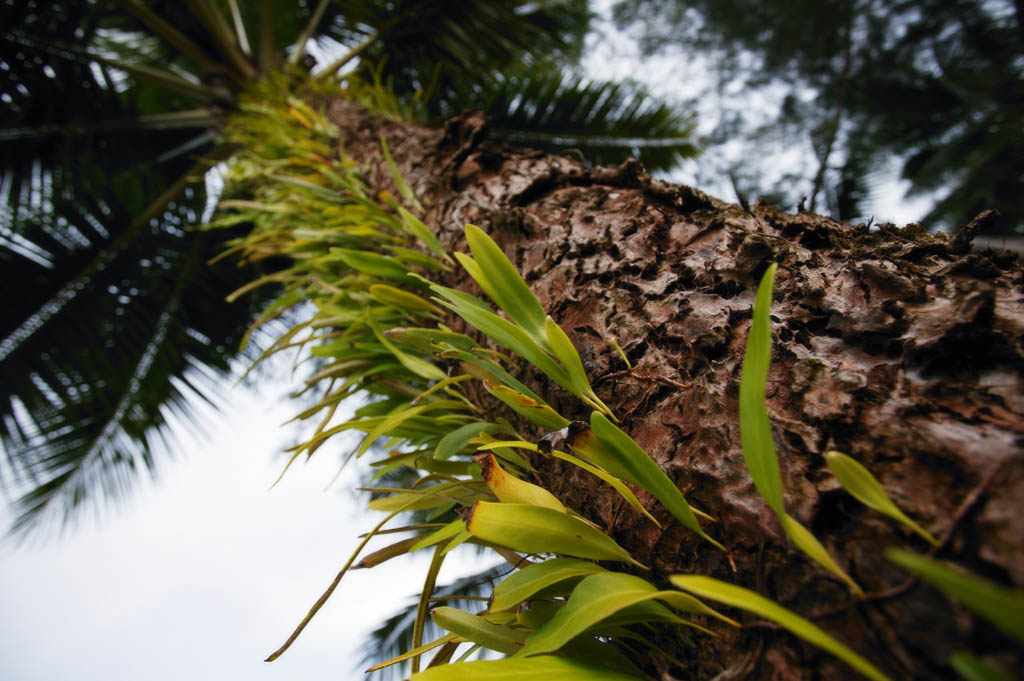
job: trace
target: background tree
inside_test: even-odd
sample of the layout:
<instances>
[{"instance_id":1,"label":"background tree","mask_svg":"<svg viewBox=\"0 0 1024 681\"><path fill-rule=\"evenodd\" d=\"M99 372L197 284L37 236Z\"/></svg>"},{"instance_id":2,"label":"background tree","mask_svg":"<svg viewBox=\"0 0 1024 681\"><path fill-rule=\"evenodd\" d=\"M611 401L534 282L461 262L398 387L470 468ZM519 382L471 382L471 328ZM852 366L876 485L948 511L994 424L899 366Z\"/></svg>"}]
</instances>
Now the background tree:
<instances>
[{"instance_id":1,"label":"background tree","mask_svg":"<svg viewBox=\"0 0 1024 681\"><path fill-rule=\"evenodd\" d=\"M796 206L804 196L808 210L824 210L839 219L867 218L867 197L880 190L887 168L898 165L909 184L908 196L934 196L934 205L921 221L929 229L955 230L986 208L998 208L1004 217L990 227L1008 235L1024 230L1020 185L1024 155L1019 134L1024 86L1024 20L1020 3L964 1L867 2L840 0L825 2L717 2L659 0L643 3L617 2L614 16L622 26L639 32L645 53L673 50L683 62L703 64L713 78L698 96L704 111L719 112L718 124L710 136L704 180L753 198L760 196L784 206ZM787 164L794 170L779 172L777 155L795 148L803 149L804 162ZM763 106L749 106L756 91Z\"/></svg>"}]
</instances>

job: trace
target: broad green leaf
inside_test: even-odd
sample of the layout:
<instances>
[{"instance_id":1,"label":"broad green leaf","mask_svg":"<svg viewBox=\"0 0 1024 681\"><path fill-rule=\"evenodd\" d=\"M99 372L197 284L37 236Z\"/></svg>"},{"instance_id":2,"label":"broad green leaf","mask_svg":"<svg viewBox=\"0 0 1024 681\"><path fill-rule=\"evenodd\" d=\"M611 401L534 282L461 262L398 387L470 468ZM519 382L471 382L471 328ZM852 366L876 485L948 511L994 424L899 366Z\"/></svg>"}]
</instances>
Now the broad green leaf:
<instances>
[{"instance_id":1,"label":"broad green leaf","mask_svg":"<svg viewBox=\"0 0 1024 681\"><path fill-rule=\"evenodd\" d=\"M834 655L865 676L876 681L891 681L884 673L862 657L826 633L810 621L786 609L772 601L748 589L700 575L675 575L670 577L670 581L679 588L703 598L713 600L748 611L772 621L787 629L794 634Z\"/></svg>"},{"instance_id":2,"label":"broad green leaf","mask_svg":"<svg viewBox=\"0 0 1024 681\"><path fill-rule=\"evenodd\" d=\"M397 206L403 225L407 231L418 239L432 252L447 261L452 262L451 258L445 251L442 245L435 234L417 217L403 207Z\"/></svg>"},{"instance_id":3,"label":"broad green leaf","mask_svg":"<svg viewBox=\"0 0 1024 681\"><path fill-rule=\"evenodd\" d=\"M375 300L407 311L419 316L438 317L442 314L441 310L433 304L414 294L385 284L375 284L370 286L370 294Z\"/></svg>"},{"instance_id":4,"label":"broad green leaf","mask_svg":"<svg viewBox=\"0 0 1024 681\"><path fill-rule=\"evenodd\" d=\"M527 332L537 344L546 349L545 314L543 308L517 270L499 246L481 229L471 224L467 224L464 229L467 243L479 268L476 272L469 272L500 308L508 315L510 319ZM481 283L480 276L487 283Z\"/></svg>"},{"instance_id":5,"label":"broad green leaf","mask_svg":"<svg viewBox=\"0 0 1024 681\"><path fill-rule=\"evenodd\" d=\"M988 664L983 660L965 652L958 652L950 656L949 661L951 666L967 681L1012 681L1011 677L1000 670Z\"/></svg>"},{"instance_id":6,"label":"broad green leaf","mask_svg":"<svg viewBox=\"0 0 1024 681\"><path fill-rule=\"evenodd\" d=\"M692 510L681 492L665 473L636 442L599 412L595 411L591 415L591 427L596 437L605 450L615 461L618 466L629 473L631 479L656 497L674 517L687 527L723 551L724 547L705 532L699 524Z\"/></svg>"},{"instance_id":7,"label":"broad green leaf","mask_svg":"<svg viewBox=\"0 0 1024 681\"><path fill-rule=\"evenodd\" d=\"M525 553L553 553L582 558L627 562L648 569L604 533L575 517L546 508L521 504L494 503L481 501L474 504L469 514L467 528L471 533L484 541Z\"/></svg>"},{"instance_id":8,"label":"broad green leaf","mask_svg":"<svg viewBox=\"0 0 1024 681\"><path fill-rule=\"evenodd\" d=\"M938 546L938 541L929 533L903 513L895 504L875 477L861 464L849 456L837 451L829 451L825 455L826 462L833 474L843 487L853 496L867 506L900 522L918 534L934 546Z\"/></svg>"},{"instance_id":9,"label":"broad green leaf","mask_svg":"<svg viewBox=\"0 0 1024 681\"><path fill-rule=\"evenodd\" d=\"M553 656L541 656L526 659L512 658L462 663L433 667L410 677L409 681L639 681L636 676L574 660Z\"/></svg>"},{"instance_id":10,"label":"broad green leaf","mask_svg":"<svg viewBox=\"0 0 1024 681\"><path fill-rule=\"evenodd\" d=\"M777 266L773 262L764 275L757 291L752 323L747 342L741 375L739 405L739 415L742 449L749 472L759 493L780 518L785 514L781 477L770 422L765 403L765 395L771 358L771 331L770 310L773 284Z\"/></svg>"},{"instance_id":11,"label":"broad green leaf","mask_svg":"<svg viewBox=\"0 0 1024 681\"><path fill-rule=\"evenodd\" d=\"M417 212L422 213L424 209L402 176L391 155L385 137L380 137L382 151L396 187L400 194Z\"/></svg>"},{"instance_id":12,"label":"broad green leaf","mask_svg":"<svg viewBox=\"0 0 1024 681\"><path fill-rule=\"evenodd\" d=\"M482 617L452 607L440 606L431 611L431 617L438 626L465 639L501 653L512 654L520 650L527 636L527 632L514 629L510 627L490 622Z\"/></svg>"},{"instance_id":13,"label":"broad green leaf","mask_svg":"<svg viewBox=\"0 0 1024 681\"><path fill-rule=\"evenodd\" d=\"M441 438L436 447L434 457L441 460L446 460L466 447L471 439L482 433L494 433L503 429L496 424L485 422L474 422L462 426Z\"/></svg>"},{"instance_id":14,"label":"broad green leaf","mask_svg":"<svg viewBox=\"0 0 1024 681\"><path fill-rule=\"evenodd\" d=\"M508 386L492 384L488 381L483 381L484 386L490 394L496 397L526 419L548 430L557 431L569 425L569 421L563 417L547 404L523 394Z\"/></svg>"},{"instance_id":15,"label":"broad green leaf","mask_svg":"<svg viewBox=\"0 0 1024 681\"><path fill-rule=\"evenodd\" d=\"M892 548L885 551L888 559L915 574L925 581L959 600L967 607L1019 641L1024 642L1024 594L932 559L904 550Z\"/></svg>"},{"instance_id":16,"label":"broad green leaf","mask_svg":"<svg viewBox=\"0 0 1024 681\"><path fill-rule=\"evenodd\" d=\"M493 613L510 609L547 587L562 581L606 571L603 567L594 563L574 558L558 558L531 564L514 573L494 587L490 608Z\"/></svg>"},{"instance_id":17,"label":"broad green leaf","mask_svg":"<svg viewBox=\"0 0 1024 681\"><path fill-rule=\"evenodd\" d=\"M574 589L567 603L549 622L529 636L525 646L515 655L522 657L556 651L571 640L625 608L645 601L660 600L682 611L713 616L737 626L735 622L711 609L695 598L673 591L660 591L642 578L621 573L602 572L585 577Z\"/></svg>"},{"instance_id":18,"label":"broad green leaf","mask_svg":"<svg viewBox=\"0 0 1024 681\"><path fill-rule=\"evenodd\" d=\"M865 594L856 582L843 570L839 566L825 548L810 531L788 514L784 514L780 519L783 529L796 546L809 557L830 572L838 577L850 587L858 597L863 598Z\"/></svg>"},{"instance_id":19,"label":"broad green leaf","mask_svg":"<svg viewBox=\"0 0 1024 681\"><path fill-rule=\"evenodd\" d=\"M492 454L485 454L474 457L481 469L483 479L489 488L502 503L527 504L540 506L564 513L568 513L568 509L549 491L539 486L512 476L502 469Z\"/></svg>"}]
</instances>

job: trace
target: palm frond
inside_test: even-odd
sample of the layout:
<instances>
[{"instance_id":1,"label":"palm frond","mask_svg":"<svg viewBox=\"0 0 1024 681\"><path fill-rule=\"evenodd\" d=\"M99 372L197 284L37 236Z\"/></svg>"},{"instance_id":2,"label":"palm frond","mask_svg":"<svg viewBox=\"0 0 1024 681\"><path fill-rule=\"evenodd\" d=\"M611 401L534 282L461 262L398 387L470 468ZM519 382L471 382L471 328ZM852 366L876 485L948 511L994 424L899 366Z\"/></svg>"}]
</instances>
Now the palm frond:
<instances>
[{"instance_id":1,"label":"palm frond","mask_svg":"<svg viewBox=\"0 0 1024 681\"><path fill-rule=\"evenodd\" d=\"M465 108L480 109L490 114L496 136L517 143L554 151L577 148L594 164L618 163L632 156L641 159L650 170L668 170L699 153L694 138L694 121L686 112L654 99L641 85L628 83L590 82L552 62L545 62L490 75L473 83L462 83L435 103L435 112L444 117L453 115Z\"/></svg>"}]
</instances>

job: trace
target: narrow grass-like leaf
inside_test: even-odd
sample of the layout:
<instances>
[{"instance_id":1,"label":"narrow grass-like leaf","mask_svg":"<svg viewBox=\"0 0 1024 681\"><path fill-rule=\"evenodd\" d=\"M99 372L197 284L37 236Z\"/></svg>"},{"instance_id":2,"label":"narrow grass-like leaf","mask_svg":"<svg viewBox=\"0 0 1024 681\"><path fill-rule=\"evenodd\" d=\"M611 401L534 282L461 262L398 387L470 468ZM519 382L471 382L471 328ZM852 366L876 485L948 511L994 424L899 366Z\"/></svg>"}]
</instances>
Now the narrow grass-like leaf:
<instances>
[{"instance_id":1,"label":"narrow grass-like leaf","mask_svg":"<svg viewBox=\"0 0 1024 681\"><path fill-rule=\"evenodd\" d=\"M413 281L408 276L409 270L396 259L376 253L366 251L338 248L330 248L330 253L349 267L360 272L380 277L406 282Z\"/></svg>"},{"instance_id":2,"label":"narrow grass-like leaf","mask_svg":"<svg viewBox=\"0 0 1024 681\"><path fill-rule=\"evenodd\" d=\"M481 617L452 607L442 606L434 609L431 613L431 617L438 626L469 641L479 644L491 650L511 655L521 649L528 633L508 626L492 623Z\"/></svg>"},{"instance_id":3,"label":"narrow grass-like leaf","mask_svg":"<svg viewBox=\"0 0 1024 681\"><path fill-rule=\"evenodd\" d=\"M787 629L794 634L834 655L865 676L876 681L891 681L883 672L862 657L806 619L788 610L768 599L748 589L708 577L697 575L675 575L669 578L675 586L698 596L748 611L772 621Z\"/></svg>"},{"instance_id":4,"label":"narrow grass-like leaf","mask_svg":"<svg viewBox=\"0 0 1024 681\"><path fill-rule=\"evenodd\" d=\"M466 640L453 633L449 633L432 642L420 646L388 660L373 666L365 670L366 673L374 672L404 661L413 657L419 656L426 652L450 642L462 642Z\"/></svg>"},{"instance_id":5,"label":"narrow grass-like leaf","mask_svg":"<svg viewBox=\"0 0 1024 681\"><path fill-rule=\"evenodd\" d=\"M801 524L789 515L785 513L780 519L783 529L797 547L813 560L846 583L859 598L864 598L864 592L859 586L835 561L816 537Z\"/></svg>"},{"instance_id":6,"label":"narrow grass-like leaf","mask_svg":"<svg viewBox=\"0 0 1024 681\"><path fill-rule=\"evenodd\" d=\"M615 476L598 467L569 454L556 450L552 450L551 455L585 470L599 478L614 489L632 506L639 511L658 527L662 525L648 511L641 503L634 493Z\"/></svg>"},{"instance_id":7,"label":"narrow grass-like leaf","mask_svg":"<svg viewBox=\"0 0 1024 681\"><path fill-rule=\"evenodd\" d=\"M571 340L565 332L549 315L545 320L545 333L549 346L565 368L575 388L582 394L589 398L601 411L610 416L614 417L611 411L598 397L591 386L580 357Z\"/></svg>"},{"instance_id":8,"label":"narrow grass-like leaf","mask_svg":"<svg viewBox=\"0 0 1024 681\"><path fill-rule=\"evenodd\" d=\"M465 530L465 526L461 519L455 519L446 525L424 536L416 537L414 542L411 543L407 551L411 553L453 538Z\"/></svg>"},{"instance_id":9,"label":"narrow grass-like leaf","mask_svg":"<svg viewBox=\"0 0 1024 681\"><path fill-rule=\"evenodd\" d=\"M573 558L556 558L544 562L531 564L514 573L494 587L489 611L496 612L511 609L540 591L559 582L606 571L603 567L595 563Z\"/></svg>"},{"instance_id":10,"label":"narrow grass-like leaf","mask_svg":"<svg viewBox=\"0 0 1024 681\"><path fill-rule=\"evenodd\" d=\"M925 581L957 599L967 607L1019 641L1024 643L1024 594L921 555L892 547L886 551L886 558L915 574Z\"/></svg>"},{"instance_id":11,"label":"narrow grass-like leaf","mask_svg":"<svg viewBox=\"0 0 1024 681\"><path fill-rule=\"evenodd\" d=\"M522 657L556 651L571 640L625 608L645 601L660 600L682 611L713 616L737 626L735 622L710 608L695 598L673 591L660 591L644 579L631 575L612 572L602 572L585 577L574 589L566 605L546 624L529 636L525 645L516 655Z\"/></svg>"},{"instance_id":12,"label":"narrow grass-like leaf","mask_svg":"<svg viewBox=\"0 0 1024 681\"><path fill-rule=\"evenodd\" d=\"M528 504L552 509L566 514L569 510L549 491L537 485L515 477L503 470L493 455L489 454L475 456L475 460L481 469L483 479L489 488L501 502L507 503Z\"/></svg>"},{"instance_id":13,"label":"narrow grass-like leaf","mask_svg":"<svg viewBox=\"0 0 1024 681\"><path fill-rule=\"evenodd\" d=\"M517 391L510 387L503 385L496 385L484 380L484 386L490 394L496 397L522 416L534 423L551 431L557 431L568 426L570 422L545 403L534 399Z\"/></svg>"},{"instance_id":14,"label":"narrow grass-like leaf","mask_svg":"<svg viewBox=\"0 0 1024 681\"><path fill-rule=\"evenodd\" d=\"M918 534L934 546L938 546L938 541L929 533L903 513L895 504L875 477L861 464L847 455L837 451L830 451L825 454L826 462L833 474L843 487L853 496L867 506L900 522Z\"/></svg>"},{"instance_id":15,"label":"narrow grass-like leaf","mask_svg":"<svg viewBox=\"0 0 1024 681\"><path fill-rule=\"evenodd\" d=\"M351 569L362 569L374 567L393 558L410 552L412 546L422 539L418 536L415 536L406 538L366 555L358 564L354 565Z\"/></svg>"},{"instance_id":16,"label":"narrow grass-like leaf","mask_svg":"<svg viewBox=\"0 0 1024 681\"><path fill-rule=\"evenodd\" d=\"M414 294L385 284L375 284L370 286L370 294L375 300L419 316L432 317L440 317L442 311L435 305Z\"/></svg>"},{"instance_id":17,"label":"narrow grass-like leaf","mask_svg":"<svg viewBox=\"0 0 1024 681\"><path fill-rule=\"evenodd\" d=\"M395 356L402 365L418 376L430 380L444 380L447 376L442 370L432 363L410 354L400 349L383 334L372 315L367 310L367 320L374 334L382 345Z\"/></svg>"},{"instance_id":18,"label":"narrow grass-like leaf","mask_svg":"<svg viewBox=\"0 0 1024 681\"><path fill-rule=\"evenodd\" d=\"M381 146L383 155L391 173L392 178L399 193L417 212L422 214L424 211L423 207L417 199L398 169L390 153L386 139L381 137Z\"/></svg>"},{"instance_id":19,"label":"narrow grass-like leaf","mask_svg":"<svg viewBox=\"0 0 1024 681\"><path fill-rule=\"evenodd\" d=\"M386 330L385 334L388 338L403 345L413 347L424 352L431 352L437 350L435 343L447 344L460 349L467 350L477 345L473 339L466 335L439 328L432 329L415 327L397 327Z\"/></svg>"},{"instance_id":20,"label":"narrow grass-like leaf","mask_svg":"<svg viewBox=\"0 0 1024 681\"><path fill-rule=\"evenodd\" d=\"M465 234L468 245L479 268L476 272L470 272L471 276L484 278L488 284L480 284L498 306L508 315L510 319L522 328L542 347L546 349L545 319L546 315L540 303L504 252L484 231L472 224L466 224Z\"/></svg>"},{"instance_id":21,"label":"narrow grass-like leaf","mask_svg":"<svg viewBox=\"0 0 1024 681\"><path fill-rule=\"evenodd\" d=\"M726 549L718 542L710 537L700 526L692 510L679 489L668 477L665 473L636 442L599 412L594 411L591 416L591 428L600 443L622 469L628 472L633 480L656 497L674 517L687 527L723 551Z\"/></svg>"},{"instance_id":22,"label":"narrow grass-like leaf","mask_svg":"<svg viewBox=\"0 0 1024 681\"><path fill-rule=\"evenodd\" d=\"M556 656L541 656L526 659L512 658L452 664L430 668L420 673L412 675L408 681L610 681L638 681L639 677L610 669Z\"/></svg>"},{"instance_id":23,"label":"narrow grass-like leaf","mask_svg":"<svg viewBox=\"0 0 1024 681\"><path fill-rule=\"evenodd\" d=\"M467 529L474 535L485 541L525 553L553 553L581 558L627 562L646 569L644 565L635 560L628 552L599 530L575 517L546 508L521 504L492 503L480 501L474 504L468 516Z\"/></svg>"},{"instance_id":24,"label":"narrow grass-like leaf","mask_svg":"<svg viewBox=\"0 0 1024 681\"><path fill-rule=\"evenodd\" d=\"M958 652L950 656L949 661L951 666L967 681L1012 681L1011 677L1000 670L988 664L984 661L968 653Z\"/></svg>"},{"instance_id":25,"label":"narrow grass-like leaf","mask_svg":"<svg viewBox=\"0 0 1024 681\"><path fill-rule=\"evenodd\" d=\"M765 394L771 358L771 329L770 312L773 284L777 266L774 262L764 274L757 291L752 323L746 346L741 375L739 406L739 415L742 449L749 472L759 493L780 518L785 513L780 472L769 418L765 404Z\"/></svg>"},{"instance_id":26,"label":"narrow grass-like leaf","mask_svg":"<svg viewBox=\"0 0 1024 681\"><path fill-rule=\"evenodd\" d=\"M422 639L427 617L429 603L435 587L437 577L443 564L445 553L437 546L433 556L425 578L424 585L420 593L412 635L412 648L419 648L422 644ZM411 659L411 670L414 674L419 671L420 661L420 655L414 655Z\"/></svg>"}]
</instances>

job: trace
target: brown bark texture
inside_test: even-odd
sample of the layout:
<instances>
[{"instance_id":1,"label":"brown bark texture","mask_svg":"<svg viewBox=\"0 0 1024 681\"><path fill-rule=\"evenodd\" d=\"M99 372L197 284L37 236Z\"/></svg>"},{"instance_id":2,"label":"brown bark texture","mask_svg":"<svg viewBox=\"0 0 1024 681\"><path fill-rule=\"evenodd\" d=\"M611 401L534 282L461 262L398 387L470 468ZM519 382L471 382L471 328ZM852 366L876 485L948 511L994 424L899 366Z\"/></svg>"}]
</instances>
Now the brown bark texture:
<instances>
[{"instance_id":1,"label":"brown bark texture","mask_svg":"<svg viewBox=\"0 0 1024 681\"><path fill-rule=\"evenodd\" d=\"M401 172L426 207L426 219L448 248L466 250L461 233L466 222L482 227L501 245L548 311L573 338L598 394L622 420L622 427L652 456L695 504L720 520L707 530L729 548L732 561L677 523L650 496L639 495L665 527L657 528L596 479L557 461L542 464L535 481L596 522L653 571L646 577L666 589L669 573L701 573L746 586L811 619L897 679L949 679L948 654L969 649L1020 675L1024 654L1009 638L926 584L912 580L882 555L889 545L930 552L924 540L848 496L829 473L822 454L835 448L867 465L901 508L943 542L935 555L1019 590L1024 586L1024 272L1013 254L969 252L969 239L926 234L918 227L846 225L809 212L791 215L764 204L745 211L693 189L652 180L636 161L614 168L590 168L577 160L489 142L485 118L470 112L437 130L376 118L350 101L327 102L346 154L365 164L370 187L396 192L378 146L385 137ZM789 512L814 533L866 592L863 602L791 545L749 478L740 447L737 399L741 365L757 283L770 262L779 262L772 312L774 342L767 395ZM657 642L686 668L670 667L679 679L858 679L849 667L776 626L746 615L743 628L714 639L684 630L666 631ZM588 420L586 407L537 373L526 373L527 382L569 419ZM629 371L608 342L615 336L634 365ZM467 276L450 282L477 293ZM651 671L666 666L651 658Z\"/></svg>"}]
</instances>

